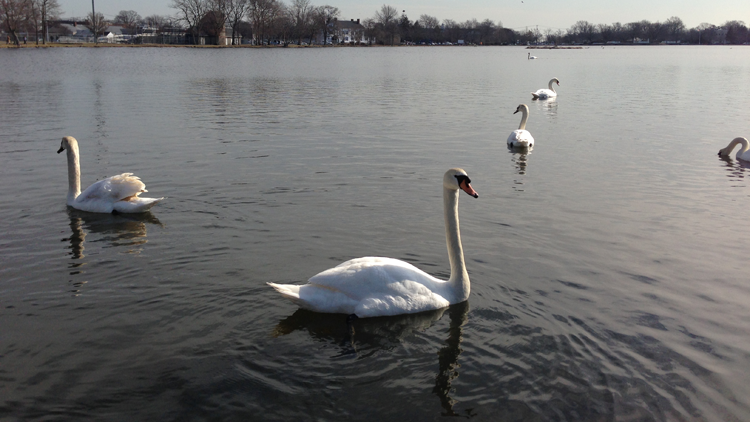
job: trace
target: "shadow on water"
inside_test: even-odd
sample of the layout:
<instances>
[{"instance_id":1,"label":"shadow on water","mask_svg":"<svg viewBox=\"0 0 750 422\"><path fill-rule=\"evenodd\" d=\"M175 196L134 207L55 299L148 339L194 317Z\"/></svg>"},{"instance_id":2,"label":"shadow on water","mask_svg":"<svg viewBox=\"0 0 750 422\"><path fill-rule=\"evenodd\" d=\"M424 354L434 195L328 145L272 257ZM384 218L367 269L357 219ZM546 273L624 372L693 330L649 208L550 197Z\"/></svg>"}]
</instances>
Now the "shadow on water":
<instances>
[{"instance_id":1,"label":"shadow on water","mask_svg":"<svg viewBox=\"0 0 750 422\"><path fill-rule=\"evenodd\" d=\"M89 239L89 243L104 242L102 248L113 248L122 247L126 248L124 253L135 254L140 253L141 246L147 243L147 224L153 224L163 227L162 223L150 212L137 214L101 214L84 212L68 207L67 212L70 220L71 236L60 240L64 242L69 242L70 256L73 261L67 265L71 276L79 275L86 264L85 260L86 256L85 250L86 236L93 234L98 236L94 239ZM86 281L71 281L74 287L73 294L80 294L80 288Z\"/></svg>"},{"instance_id":2,"label":"shadow on water","mask_svg":"<svg viewBox=\"0 0 750 422\"><path fill-rule=\"evenodd\" d=\"M379 350L391 350L394 343L398 343L415 332L427 330L447 312L450 319L448 334L445 344L438 352L438 372L435 378L435 385L432 392L437 395L444 410L443 416L461 416L452 409L457 402L450 396L453 382L459 375L459 366L458 359L462 351L460 345L464 326L468 319L469 303L467 301L445 308L428 312L387 317L356 319L352 320L342 314L322 314L300 309L290 316L280 321L274 329L273 336L277 337L289 334L297 330L306 330L316 339L338 344L341 352L333 358L351 355L361 358L367 358Z\"/></svg>"}]
</instances>

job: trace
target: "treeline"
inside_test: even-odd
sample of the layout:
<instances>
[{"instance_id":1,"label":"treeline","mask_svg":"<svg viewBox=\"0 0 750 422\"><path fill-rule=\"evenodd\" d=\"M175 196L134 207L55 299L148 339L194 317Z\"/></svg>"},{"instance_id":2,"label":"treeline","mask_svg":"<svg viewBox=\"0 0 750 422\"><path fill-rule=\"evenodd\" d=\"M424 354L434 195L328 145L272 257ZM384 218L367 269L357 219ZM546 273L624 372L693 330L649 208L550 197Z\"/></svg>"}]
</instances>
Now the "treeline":
<instances>
[{"instance_id":1,"label":"treeline","mask_svg":"<svg viewBox=\"0 0 750 422\"><path fill-rule=\"evenodd\" d=\"M143 18L134 10L122 10L112 22L131 29L131 33L137 33L139 28L147 28L152 33L172 33L182 31L190 35L191 42L198 42L199 37L206 37L216 43L231 37L231 45L250 41L257 44L284 43L336 44L344 41L356 43L363 42L393 45L405 43L424 44L458 43L496 45L545 43L550 44L641 43L720 44L750 44L750 32L743 21L728 21L719 26L707 23L688 29L679 17L672 17L662 22L641 21L628 23L594 24L587 21L579 21L566 30L532 27L521 30L504 28L501 22L473 19L462 22L425 15L413 20L392 6L384 5L372 15L342 29L339 21L341 14L338 8L330 5L316 6L309 0L290 0L288 4L281 0L172 0L170 6L177 12L172 16L153 15ZM61 10L57 0L0 0L0 17L7 33L18 44L18 33L45 33L47 22L59 18ZM103 34L110 23L101 13L90 13L81 20L95 34Z\"/></svg>"}]
</instances>

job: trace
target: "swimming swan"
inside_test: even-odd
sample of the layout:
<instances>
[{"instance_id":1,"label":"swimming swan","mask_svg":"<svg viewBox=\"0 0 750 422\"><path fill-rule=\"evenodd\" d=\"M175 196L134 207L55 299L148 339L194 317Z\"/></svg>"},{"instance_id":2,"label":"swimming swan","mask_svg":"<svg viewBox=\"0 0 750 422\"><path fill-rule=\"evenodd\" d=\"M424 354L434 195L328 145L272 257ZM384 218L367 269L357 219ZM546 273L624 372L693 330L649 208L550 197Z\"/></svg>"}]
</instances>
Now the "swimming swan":
<instances>
[{"instance_id":1,"label":"swimming swan","mask_svg":"<svg viewBox=\"0 0 750 422\"><path fill-rule=\"evenodd\" d=\"M514 113L522 112L522 118L518 129L513 131L509 136L507 140L508 146L513 147L533 147L534 143L534 139L530 132L524 129L528 120L529 110L525 104L520 104Z\"/></svg>"},{"instance_id":2,"label":"swimming swan","mask_svg":"<svg viewBox=\"0 0 750 422\"><path fill-rule=\"evenodd\" d=\"M142 198L137 195L146 191L144 183L130 173L125 173L107 178L96 182L81 193L80 186L80 175L79 152L77 140L70 136L64 136L57 154L67 150L69 188L67 198L67 205L82 211L102 213L138 213L147 211L154 205L165 198Z\"/></svg>"},{"instance_id":3,"label":"swimming swan","mask_svg":"<svg viewBox=\"0 0 750 422\"><path fill-rule=\"evenodd\" d=\"M447 171L443 178L443 194L446 240L451 269L451 275L448 281L438 279L408 263L397 259L380 257L366 257L349 260L314 276L304 285L295 285L268 283L271 287L302 308L317 312L353 314L361 318L415 313L439 309L467 300L470 293L470 281L465 265L460 237L458 211L459 188L475 198L479 196L471 186L469 177L464 170L456 168Z\"/></svg>"},{"instance_id":4,"label":"swimming swan","mask_svg":"<svg viewBox=\"0 0 750 422\"><path fill-rule=\"evenodd\" d=\"M532 59L537 59L537 57L535 56L531 56L530 51L527 56L527 59L531 60Z\"/></svg>"},{"instance_id":5,"label":"swimming swan","mask_svg":"<svg viewBox=\"0 0 750 422\"><path fill-rule=\"evenodd\" d=\"M736 145L741 144L742 146L738 151L736 155L736 159L750 162L750 143L747 138L741 137L737 137L730 142L728 146L724 148L719 151L719 156L723 156L727 157L731 154Z\"/></svg>"},{"instance_id":6,"label":"swimming swan","mask_svg":"<svg viewBox=\"0 0 750 422\"><path fill-rule=\"evenodd\" d=\"M552 78L548 84L548 89L540 89L533 93L532 94L532 99L534 100L541 99L545 99L558 96L552 84L555 83L559 86L560 82L557 78Z\"/></svg>"}]
</instances>

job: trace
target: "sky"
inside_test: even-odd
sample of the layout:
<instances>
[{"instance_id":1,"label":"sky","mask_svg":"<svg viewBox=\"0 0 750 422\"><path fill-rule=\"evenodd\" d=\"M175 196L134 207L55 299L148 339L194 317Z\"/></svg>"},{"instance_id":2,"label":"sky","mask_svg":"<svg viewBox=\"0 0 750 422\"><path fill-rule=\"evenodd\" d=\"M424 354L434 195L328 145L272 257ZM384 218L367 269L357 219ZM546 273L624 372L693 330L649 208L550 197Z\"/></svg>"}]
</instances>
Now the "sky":
<instances>
[{"instance_id":1,"label":"sky","mask_svg":"<svg viewBox=\"0 0 750 422\"><path fill-rule=\"evenodd\" d=\"M643 20L654 22L666 20L673 16L680 17L687 28L692 28L704 22L720 25L729 20L741 20L750 25L750 0L629 0L623 1L589 0L463 0L459 2L452 0L310 0L315 5L331 5L339 8L342 19L363 19L372 17L384 3L404 12L413 21L423 14L436 17L440 20L450 19L460 22L475 18L480 21L490 19L496 23L501 22L504 27L520 30L536 27L540 29L566 30L579 20L584 20L594 24L611 24L615 22L625 23ZM113 19L120 10L134 10L144 17L152 14L174 15L176 10L169 7L171 0L95 0L96 11L104 14L106 18ZM91 0L59 0L64 17L83 17L91 11Z\"/></svg>"}]
</instances>

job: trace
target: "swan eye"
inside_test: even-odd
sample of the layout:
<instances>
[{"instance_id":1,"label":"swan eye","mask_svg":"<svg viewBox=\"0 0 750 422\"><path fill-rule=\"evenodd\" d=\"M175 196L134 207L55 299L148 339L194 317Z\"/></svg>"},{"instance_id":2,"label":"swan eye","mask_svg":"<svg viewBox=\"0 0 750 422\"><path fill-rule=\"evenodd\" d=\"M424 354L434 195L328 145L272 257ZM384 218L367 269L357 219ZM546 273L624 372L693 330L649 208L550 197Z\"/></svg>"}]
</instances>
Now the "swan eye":
<instances>
[{"instance_id":1,"label":"swan eye","mask_svg":"<svg viewBox=\"0 0 750 422\"><path fill-rule=\"evenodd\" d=\"M457 175L455 176L459 185L460 186L464 181L468 184L472 183L471 182L470 178L468 176L464 175Z\"/></svg>"}]
</instances>

